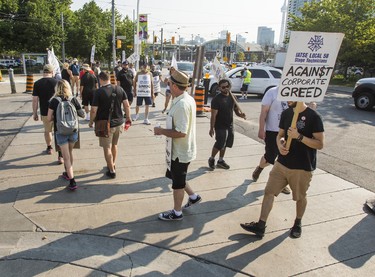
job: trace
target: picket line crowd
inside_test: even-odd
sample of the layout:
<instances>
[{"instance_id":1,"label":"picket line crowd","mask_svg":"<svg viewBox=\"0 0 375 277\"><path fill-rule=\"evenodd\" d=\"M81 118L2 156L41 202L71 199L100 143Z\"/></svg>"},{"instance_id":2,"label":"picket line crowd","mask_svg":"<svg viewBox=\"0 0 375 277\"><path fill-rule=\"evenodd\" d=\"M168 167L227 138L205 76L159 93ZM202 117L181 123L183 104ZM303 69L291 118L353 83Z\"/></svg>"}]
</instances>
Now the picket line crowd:
<instances>
[{"instance_id":1,"label":"picket line crowd","mask_svg":"<svg viewBox=\"0 0 375 277\"><path fill-rule=\"evenodd\" d=\"M169 76L163 80L160 72L152 65L149 72L147 64L141 65L140 72L134 72L127 61L122 62L115 68L117 85L111 85L109 72L101 71L97 63L94 70L87 64L81 65L82 73L74 71L77 64L76 58L72 65L64 64L61 81L53 78L54 73L52 65L45 65L43 78L35 82L33 94L33 119L38 120L38 106L45 130L44 135L48 154L53 153L52 140L52 132L54 128L55 146L59 153L58 160L65 168L62 177L69 181L68 189L75 190L77 186L74 176L72 151L78 139L78 129L72 123L79 115L89 121L89 126L93 128L98 120L107 120L111 123L108 137L99 137L99 144L103 149L107 170L106 175L110 178L116 178L116 160L118 152L117 146L120 134L124 131L124 122L127 129L133 121L138 120L140 107L145 104L144 124L149 125L149 107L155 105L154 99L161 91L161 82L167 83L163 114L167 111L171 98L171 105L166 115L166 128L154 127L154 134L166 137L166 156L167 164L166 177L172 179L173 199L173 209L158 214L160 220L183 220L183 210L200 202L203 198L194 192L186 180L189 165L196 157L196 103L186 90L189 86L189 76L181 71L171 68ZM294 238L300 237L302 232L302 220L307 204L307 191L316 167L316 151L324 146L324 129L321 117L314 109L302 102L295 129L290 127L297 102L282 102L277 99L278 87L268 90L262 101L258 137L265 141L265 153L252 175L254 182L258 179L264 167L273 164L266 187L259 221L241 224L242 228L260 237L264 237L268 215L271 211L275 197L281 192L290 193L289 186L292 192L293 199L296 203L296 218L289 235ZM229 170L230 166L223 160L227 148L232 148L234 141L233 113L242 118L246 117L239 107L231 91L231 84L229 80L223 79L218 82L219 93L211 100L211 113L209 135L216 138L207 164L211 170L218 168ZM135 115L131 119L130 106L136 97ZM60 114L71 112L70 121ZM183 205L185 191L188 195L188 202ZM83 110L75 96L82 98ZM80 84L76 85L74 76L78 76ZM288 137L291 141L290 148L287 144ZM61 124L57 121L67 121ZM252 77L247 74L244 78ZM218 155L218 162L214 159Z\"/></svg>"}]
</instances>

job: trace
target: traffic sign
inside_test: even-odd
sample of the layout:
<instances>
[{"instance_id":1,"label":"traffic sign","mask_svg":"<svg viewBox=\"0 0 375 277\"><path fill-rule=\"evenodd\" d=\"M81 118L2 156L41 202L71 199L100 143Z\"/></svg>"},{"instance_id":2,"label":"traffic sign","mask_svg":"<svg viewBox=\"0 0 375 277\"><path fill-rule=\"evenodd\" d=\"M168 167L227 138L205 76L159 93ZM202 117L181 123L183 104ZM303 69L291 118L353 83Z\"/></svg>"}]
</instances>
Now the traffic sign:
<instances>
[{"instance_id":1,"label":"traffic sign","mask_svg":"<svg viewBox=\"0 0 375 277\"><path fill-rule=\"evenodd\" d=\"M126 39L126 36L117 36L117 39Z\"/></svg>"}]
</instances>

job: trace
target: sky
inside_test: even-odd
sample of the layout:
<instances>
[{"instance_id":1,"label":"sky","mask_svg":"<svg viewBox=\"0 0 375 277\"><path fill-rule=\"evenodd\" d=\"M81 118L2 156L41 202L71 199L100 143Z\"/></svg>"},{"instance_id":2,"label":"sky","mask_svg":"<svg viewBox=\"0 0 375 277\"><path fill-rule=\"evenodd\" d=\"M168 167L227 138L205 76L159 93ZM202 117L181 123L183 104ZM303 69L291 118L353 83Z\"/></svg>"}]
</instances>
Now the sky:
<instances>
[{"instance_id":1,"label":"sky","mask_svg":"<svg viewBox=\"0 0 375 277\"><path fill-rule=\"evenodd\" d=\"M284 0L234 0L230 1L206 0L187 0L183 1L175 0L139 0L139 14L148 14L148 26L149 34L155 33L155 35L160 37L160 31L163 27L164 38L169 39L174 35L177 41L178 35L186 40L191 40L193 34L194 39L197 34L207 40L219 38L219 31L226 30L231 33L231 38L233 42L237 33L246 38L246 42L256 42L257 38L257 31L259 26L265 26L270 28L275 31L275 43L279 43L280 32L282 16L281 10ZM134 13L136 18L137 0L115 0L116 9L124 16L128 15L131 20ZM112 0L95 0L96 4L104 10L111 10ZM72 10L78 10L86 3L91 2L88 0L73 0Z\"/></svg>"}]
</instances>

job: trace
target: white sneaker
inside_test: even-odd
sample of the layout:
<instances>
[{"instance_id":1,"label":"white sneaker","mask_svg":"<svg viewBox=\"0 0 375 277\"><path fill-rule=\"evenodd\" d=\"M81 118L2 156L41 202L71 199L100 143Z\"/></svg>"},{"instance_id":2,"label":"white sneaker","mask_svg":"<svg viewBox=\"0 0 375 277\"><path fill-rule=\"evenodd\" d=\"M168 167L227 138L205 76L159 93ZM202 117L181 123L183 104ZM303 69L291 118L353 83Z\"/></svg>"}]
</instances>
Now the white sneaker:
<instances>
[{"instance_id":1,"label":"white sneaker","mask_svg":"<svg viewBox=\"0 0 375 277\"><path fill-rule=\"evenodd\" d=\"M133 117L133 121L137 121L139 117L139 115L137 114Z\"/></svg>"},{"instance_id":2,"label":"white sneaker","mask_svg":"<svg viewBox=\"0 0 375 277\"><path fill-rule=\"evenodd\" d=\"M86 115L86 121L90 121L90 114L88 112Z\"/></svg>"},{"instance_id":3,"label":"white sneaker","mask_svg":"<svg viewBox=\"0 0 375 277\"><path fill-rule=\"evenodd\" d=\"M245 99L245 98L243 96L238 99L243 100Z\"/></svg>"},{"instance_id":4,"label":"white sneaker","mask_svg":"<svg viewBox=\"0 0 375 277\"><path fill-rule=\"evenodd\" d=\"M151 122L147 119L146 118L143 122L143 124L150 125L151 125Z\"/></svg>"},{"instance_id":5,"label":"white sneaker","mask_svg":"<svg viewBox=\"0 0 375 277\"><path fill-rule=\"evenodd\" d=\"M247 99L247 95L246 94L245 99Z\"/></svg>"}]
</instances>

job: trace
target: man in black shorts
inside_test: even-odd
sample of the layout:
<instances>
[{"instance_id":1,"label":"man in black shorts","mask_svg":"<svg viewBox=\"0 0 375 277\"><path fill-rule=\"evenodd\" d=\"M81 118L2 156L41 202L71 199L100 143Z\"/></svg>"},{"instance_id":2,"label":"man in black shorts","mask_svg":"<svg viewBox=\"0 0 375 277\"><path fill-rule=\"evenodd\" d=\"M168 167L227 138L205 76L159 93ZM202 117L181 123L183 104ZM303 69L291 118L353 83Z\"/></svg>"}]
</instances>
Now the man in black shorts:
<instances>
[{"instance_id":1,"label":"man in black shorts","mask_svg":"<svg viewBox=\"0 0 375 277\"><path fill-rule=\"evenodd\" d=\"M82 68L85 72L82 76L80 83L80 91L82 98L82 104L84 107L86 114L86 120L89 121L90 119L90 115L89 104L91 107L93 99L95 90L98 88L97 79L95 75L90 72L91 71L92 71L89 65L88 64L84 64L83 63Z\"/></svg>"},{"instance_id":2,"label":"man in black shorts","mask_svg":"<svg viewBox=\"0 0 375 277\"><path fill-rule=\"evenodd\" d=\"M240 112L233 99L230 93L231 85L228 79L223 79L219 81L218 87L221 93L217 94L211 101L211 112L210 129L209 134L212 138L214 134L216 141L212 149L211 157L208 160L209 167L212 169L215 169L215 157L219 151L219 159L216 165L216 167L225 169L229 169L231 167L223 160L225 153L227 147L231 148L233 144L234 139L233 120L233 110L240 118L244 118L247 116L245 114Z\"/></svg>"}]
</instances>

